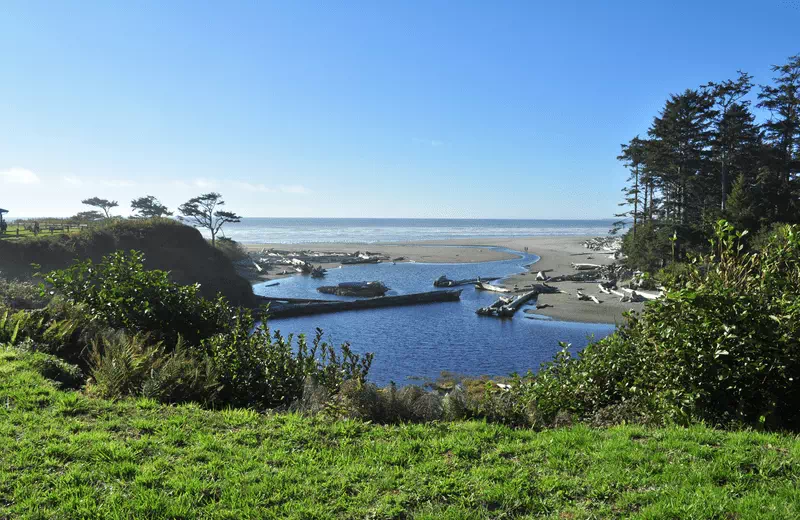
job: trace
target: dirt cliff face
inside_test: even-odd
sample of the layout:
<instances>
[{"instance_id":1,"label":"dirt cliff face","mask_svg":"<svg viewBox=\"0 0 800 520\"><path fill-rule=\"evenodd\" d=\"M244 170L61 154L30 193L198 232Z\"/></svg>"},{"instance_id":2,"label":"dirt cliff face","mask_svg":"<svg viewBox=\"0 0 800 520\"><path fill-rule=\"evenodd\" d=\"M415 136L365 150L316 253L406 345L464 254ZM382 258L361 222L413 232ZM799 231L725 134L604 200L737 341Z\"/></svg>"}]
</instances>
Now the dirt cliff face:
<instances>
[{"instance_id":1,"label":"dirt cliff face","mask_svg":"<svg viewBox=\"0 0 800 520\"><path fill-rule=\"evenodd\" d=\"M186 284L199 283L203 296L210 298L222 293L233 305L254 306L255 300L250 283L237 274L231 261L220 251L212 247L196 229L171 220L158 219L145 221L129 220L119 221L74 235L56 235L18 241L0 241L0 275L13 278L30 279L36 270L31 264L37 264L42 272L65 267L77 260L89 258L96 262L106 255L116 250L137 250L145 253L145 268L169 271L172 279L177 283Z\"/></svg>"}]
</instances>

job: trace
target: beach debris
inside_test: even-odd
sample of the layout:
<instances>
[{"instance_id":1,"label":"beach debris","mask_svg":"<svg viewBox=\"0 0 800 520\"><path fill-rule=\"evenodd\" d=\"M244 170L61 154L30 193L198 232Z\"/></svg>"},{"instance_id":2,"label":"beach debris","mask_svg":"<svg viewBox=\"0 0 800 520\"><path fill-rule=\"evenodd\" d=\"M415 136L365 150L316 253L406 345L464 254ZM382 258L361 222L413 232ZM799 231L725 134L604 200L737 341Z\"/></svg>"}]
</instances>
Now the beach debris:
<instances>
[{"instance_id":1,"label":"beach debris","mask_svg":"<svg viewBox=\"0 0 800 520\"><path fill-rule=\"evenodd\" d=\"M579 300L586 301L593 301L593 302L598 304L602 303L597 297L593 295L589 295L584 293L580 290L578 290L576 295Z\"/></svg>"},{"instance_id":2,"label":"beach debris","mask_svg":"<svg viewBox=\"0 0 800 520\"><path fill-rule=\"evenodd\" d=\"M484 316L511 317L524 305L541 294L564 292L559 289L545 284L533 284L530 291L511 298L505 297L501 297L491 305L477 309L476 314Z\"/></svg>"},{"instance_id":3,"label":"beach debris","mask_svg":"<svg viewBox=\"0 0 800 520\"><path fill-rule=\"evenodd\" d=\"M453 301L458 301L462 290L436 290L428 292L373 298L349 301L316 300L282 299L288 303L282 303L279 298L266 299L262 297L263 300L272 302L267 313L270 319L346 311L398 306L425 304Z\"/></svg>"},{"instance_id":4,"label":"beach debris","mask_svg":"<svg viewBox=\"0 0 800 520\"><path fill-rule=\"evenodd\" d=\"M498 280L498 277L480 277L468 279L457 280L453 280L449 279L446 275L442 275L432 283L436 287L452 287L456 286L472 284L476 284L485 281L491 281Z\"/></svg>"},{"instance_id":5,"label":"beach debris","mask_svg":"<svg viewBox=\"0 0 800 520\"><path fill-rule=\"evenodd\" d=\"M326 294L332 294L340 296L372 297L382 296L390 289L380 281L371 281L369 282L342 282L335 286L322 286L316 289L320 292Z\"/></svg>"},{"instance_id":6,"label":"beach debris","mask_svg":"<svg viewBox=\"0 0 800 520\"><path fill-rule=\"evenodd\" d=\"M546 281L554 283L556 282L571 281L583 282L598 280L604 276L599 270L594 270L592 271L583 271L571 274L553 276Z\"/></svg>"},{"instance_id":7,"label":"beach debris","mask_svg":"<svg viewBox=\"0 0 800 520\"><path fill-rule=\"evenodd\" d=\"M279 282L274 282L270 283L263 285L263 287L271 287L278 286L279 284Z\"/></svg>"},{"instance_id":8,"label":"beach debris","mask_svg":"<svg viewBox=\"0 0 800 520\"><path fill-rule=\"evenodd\" d=\"M545 272L541 271L538 271L536 276L536 280L539 281L544 281L548 280L548 276L543 273Z\"/></svg>"},{"instance_id":9,"label":"beach debris","mask_svg":"<svg viewBox=\"0 0 800 520\"><path fill-rule=\"evenodd\" d=\"M397 257L391 260L394 262L398 262L406 260L405 259L405 257L401 256L399 257Z\"/></svg>"},{"instance_id":10,"label":"beach debris","mask_svg":"<svg viewBox=\"0 0 800 520\"><path fill-rule=\"evenodd\" d=\"M363 253L357 251L350 257L345 258L341 260L341 263L345 265L359 264L363 264L380 263L382 259L386 259L387 257L374 253L367 252Z\"/></svg>"},{"instance_id":11,"label":"beach debris","mask_svg":"<svg viewBox=\"0 0 800 520\"><path fill-rule=\"evenodd\" d=\"M604 236L606 237L596 237L586 240L583 244L585 248L596 251L604 251L615 252L621 250L622 244L622 237Z\"/></svg>"},{"instance_id":12,"label":"beach debris","mask_svg":"<svg viewBox=\"0 0 800 520\"><path fill-rule=\"evenodd\" d=\"M594 270L601 269L603 266L599 264L585 263L572 263L572 268L576 270Z\"/></svg>"},{"instance_id":13,"label":"beach debris","mask_svg":"<svg viewBox=\"0 0 800 520\"><path fill-rule=\"evenodd\" d=\"M655 300L663 296L663 292L656 293L652 293L628 288L624 288L621 290L632 298L637 297L641 298L645 300ZM632 300L635 301L643 301L641 300Z\"/></svg>"},{"instance_id":14,"label":"beach debris","mask_svg":"<svg viewBox=\"0 0 800 520\"><path fill-rule=\"evenodd\" d=\"M376 263L389 258L385 256L373 253L349 253L325 251L312 251L308 250L294 251L271 248L248 253L250 260L266 267L275 266L289 266L300 269L307 274L311 273L312 266L304 267L308 264L341 264Z\"/></svg>"},{"instance_id":15,"label":"beach debris","mask_svg":"<svg viewBox=\"0 0 800 520\"><path fill-rule=\"evenodd\" d=\"M530 300L539 294L538 290L533 290L526 293L519 295L512 299L500 297L495 303L487 307L479 308L476 312L477 315L504 317L513 317L517 310Z\"/></svg>"},{"instance_id":16,"label":"beach debris","mask_svg":"<svg viewBox=\"0 0 800 520\"><path fill-rule=\"evenodd\" d=\"M326 275L327 271L328 270L324 269L322 266L313 267L310 273L312 278L322 278Z\"/></svg>"},{"instance_id":17,"label":"beach debris","mask_svg":"<svg viewBox=\"0 0 800 520\"><path fill-rule=\"evenodd\" d=\"M475 285L475 288L478 290L505 293L511 292L510 290L502 287L491 285L482 281L478 281Z\"/></svg>"}]
</instances>

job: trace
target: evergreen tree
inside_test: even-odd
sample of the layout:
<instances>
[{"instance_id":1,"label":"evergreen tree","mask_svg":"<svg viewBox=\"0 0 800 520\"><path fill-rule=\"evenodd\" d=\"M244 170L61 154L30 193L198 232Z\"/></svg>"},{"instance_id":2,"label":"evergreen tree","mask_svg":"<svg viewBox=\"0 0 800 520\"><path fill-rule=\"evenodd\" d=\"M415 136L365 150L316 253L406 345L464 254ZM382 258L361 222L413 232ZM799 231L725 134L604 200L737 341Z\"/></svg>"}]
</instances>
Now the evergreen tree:
<instances>
[{"instance_id":1,"label":"evergreen tree","mask_svg":"<svg viewBox=\"0 0 800 520\"><path fill-rule=\"evenodd\" d=\"M773 85L761 86L758 106L770 111L772 117L762 126L771 147L772 167L780 193L778 203L778 218L787 221L797 221L798 174L800 174L800 54L790 57L786 64L772 67L772 71L777 73Z\"/></svg>"}]
</instances>

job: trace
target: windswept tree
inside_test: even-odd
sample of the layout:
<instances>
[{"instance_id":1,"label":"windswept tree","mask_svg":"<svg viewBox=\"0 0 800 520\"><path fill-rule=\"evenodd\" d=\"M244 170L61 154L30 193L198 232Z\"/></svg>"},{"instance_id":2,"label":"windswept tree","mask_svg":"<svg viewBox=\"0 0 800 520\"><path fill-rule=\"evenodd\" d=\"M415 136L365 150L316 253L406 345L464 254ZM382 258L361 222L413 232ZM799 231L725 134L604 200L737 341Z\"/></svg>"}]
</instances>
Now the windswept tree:
<instances>
[{"instance_id":1,"label":"windswept tree","mask_svg":"<svg viewBox=\"0 0 800 520\"><path fill-rule=\"evenodd\" d=\"M139 218L151 218L171 216L173 213L168 210L168 208L152 195L146 196L131 200L131 207L134 212L134 217Z\"/></svg>"},{"instance_id":2,"label":"windswept tree","mask_svg":"<svg viewBox=\"0 0 800 520\"><path fill-rule=\"evenodd\" d=\"M115 207L119 206L118 202L100 198L98 197L93 197L88 199L82 200L82 204L84 204L93 207L100 208L103 212L106 218L110 218L110 210Z\"/></svg>"},{"instance_id":3,"label":"windswept tree","mask_svg":"<svg viewBox=\"0 0 800 520\"><path fill-rule=\"evenodd\" d=\"M204 228L210 230L212 245L216 245L216 236L224 224L229 223L239 223L242 217L232 212L216 209L220 206L226 204L219 193L211 192L191 199L185 203L179 206L178 210L183 216L182 220L186 220L196 227Z\"/></svg>"}]
</instances>

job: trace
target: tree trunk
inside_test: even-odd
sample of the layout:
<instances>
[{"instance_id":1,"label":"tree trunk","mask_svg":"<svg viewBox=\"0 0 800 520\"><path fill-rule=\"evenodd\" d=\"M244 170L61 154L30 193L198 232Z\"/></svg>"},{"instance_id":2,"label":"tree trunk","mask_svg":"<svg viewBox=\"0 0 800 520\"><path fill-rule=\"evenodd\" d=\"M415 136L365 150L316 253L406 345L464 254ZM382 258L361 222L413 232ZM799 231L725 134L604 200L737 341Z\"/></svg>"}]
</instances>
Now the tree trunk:
<instances>
[{"instance_id":1,"label":"tree trunk","mask_svg":"<svg viewBox=\"0 0 800 520\"><path fill-rule=\"evenodd\" d=\"M634 198L633 226L633 237L635 240L636 231L638 210L639 188L639 167L638 162L635 166L635 175Z\"/></svg>"},{"instance_id":2,"label":"tree trunk","mask_svg":"<svg viewBox=\"0 0 800 520\"><path fill-rule=\"evenodd\" d=\"M721 186L722 190L721 205L721 210L724 212L726 208L726 203L728 187L727 172L726 163L725 159L722 160L721 175Z\"/></svg>"}]
</instances>

